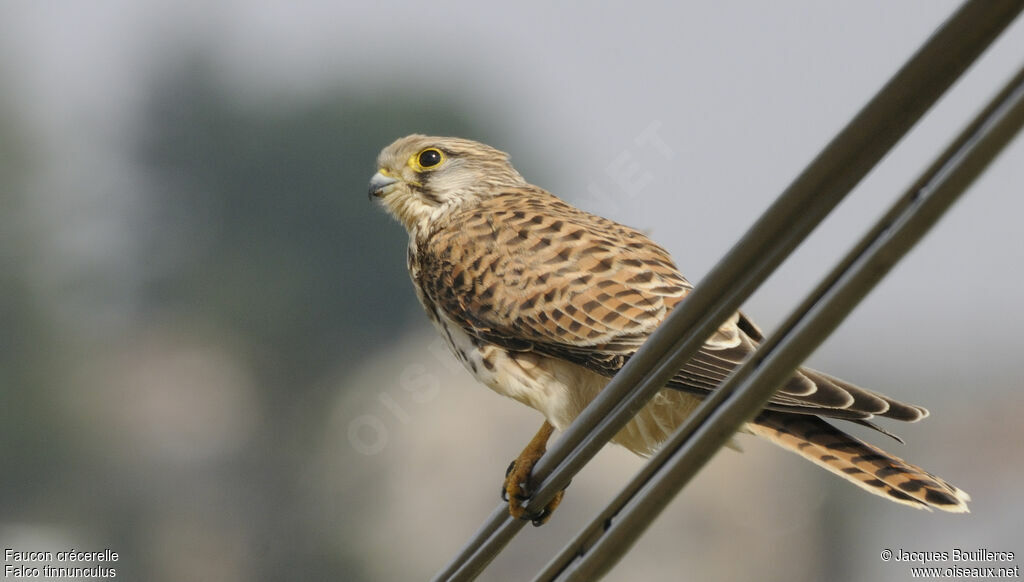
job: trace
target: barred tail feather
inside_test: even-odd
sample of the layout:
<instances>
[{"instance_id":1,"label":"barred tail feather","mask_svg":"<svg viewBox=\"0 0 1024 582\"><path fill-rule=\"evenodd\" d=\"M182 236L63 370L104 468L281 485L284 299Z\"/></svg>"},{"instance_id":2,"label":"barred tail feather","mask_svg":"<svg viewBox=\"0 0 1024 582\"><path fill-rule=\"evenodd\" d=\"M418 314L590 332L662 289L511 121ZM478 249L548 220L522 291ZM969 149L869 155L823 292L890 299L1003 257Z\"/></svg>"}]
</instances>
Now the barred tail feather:
<instances>
[{"instance_id":1,"label":"barred tail feather","mask_svg":"<svg viewBox=\"0 0 1024 582\"><path fill-rule=\"evenodd\" d=\"M769 411L761 414L749 427L753 433L766 439L809 460L872 493L915 508L929 510L933 508L956 513L970 512L966 502L971 499L968 494L938 477L843 432L816 416L774 412Z\"/></svg>"}]
</instances>

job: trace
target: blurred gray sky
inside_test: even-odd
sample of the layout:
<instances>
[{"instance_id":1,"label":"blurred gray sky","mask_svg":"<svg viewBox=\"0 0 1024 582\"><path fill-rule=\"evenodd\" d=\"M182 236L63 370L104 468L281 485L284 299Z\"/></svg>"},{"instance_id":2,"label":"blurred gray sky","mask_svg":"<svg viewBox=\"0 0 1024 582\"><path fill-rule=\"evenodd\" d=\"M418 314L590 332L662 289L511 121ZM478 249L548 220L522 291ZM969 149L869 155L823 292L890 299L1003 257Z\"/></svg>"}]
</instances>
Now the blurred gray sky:
<instances>
[{"instance_id":1,"label":"blurred gray sky","mask_svg":"<svg viewBox=\"0 0 1024 582\"><path fill-rule=\"evenodd\" d=\"M952 1L625 3L597 8L576 3L367 2L146 2L113 0L95 3L3 2L0 6L0 104L13 111L28 148L39 159L29 178L26 216L35 237L28 283L45 295L75 277L76 270L97 268L111 275L103 297L81 297L63 307L68 321L97 333L117 334L131 323L124 307L140 284L147 257L134 243L130 225L148 212L144 178L133 157L133 145L146 121L147 90L168 67L200 55L242 108L311 101L340 88L381 100L446 95L471 118L489 120L485 135L469 135L507 151L526 178L592 211L653 233L692 280L698 280L818 151L958 5ZM945 443L977 428L957 416L989 422L980 432L997 440L1012 423L1024 370L1021 341L1024 249L1019 224L1024 205L1024 140L1017 139L922 245L911 254L812 359L815 366L933 409L929 422L898 431L916 445L913 458L975 494L981 516L959 536L930 538L938 543L978 546L984 529L1003 532L1022 515L1019 503L1003 516L994 500L1011 499L1021 480L987 485L992 503L985 503L983 469L958 460L959 480L943 472L943 450L927 442ZM777 322L850 242L916 175L1024 60L1024 21L1018 21L757 295L745 309L767 329ZM906 524L883 508L872 514L906 537L938 533L916 515ZM420 574L443 562L479 521L474 517L422 563ZM395 426L392 442L408 447L420 424ZM869 554L868 577L902 579ZM365 181L337 185L338 197L365 197ZM380 142L356 153L370 177ZM1018 527L1015 540L989 541L993 550L1023 550ZM446 423L445 409L432 407L415 422ZM517 428L526 439L534 419L520 410ZM402 302L413 302L411 287L384 291ZM346 404L358 412L373 405L373 393ZM396 516L375 536L401 529L402 516ZM385 357L410 358L417 352L406 346ZM383 213L367 208L367 220L389 223ZM514 406L476 389L498 409ZM424 318L409 323L411 337L426 327ZM635 171L630 185L617 180L624 168ZM958 455L987 444L981 436ZM505 445L500 455L516 453L519 442ZM397 457L377 457L373 463L397 463ZM705 501L712 488L692 494ZM379 257L398 264L403 255Z\"/></svg>"},{"instance_id":2,"label":"blurred gray sky","mask_svg":"<svg viewBox=\"0 0 1024 582\"><path fill-rule=\"evenodd\" d=\"M452 88L472 115L496 120L500 133L479 137L507 150L526 177L595 211L647 230L672 251L684 272L697 280L816 152L956 6L955 2L636 4L589 8L563 3L524 2L500 7L479 3L384 4L318 2L301 3L108 2L97 4L3 3L0 60L8 99L42 140L36 147L55 150L47 184L37 184L37 203L48 213L72 213L91 197L104 198L103 213L72 221L81 232L62 232L54 243L88 254L93 246L115 245L119 213L131 212L138 197L122 144L139 121L143 86L161 64L197 50L214 61L217 74L245 100L303 99L333 87L357 86L381 93L419 86ZM1024 315L1011 307L1024 284L1014 268L1024 253L1014 234L1021 203L1024 146L1018 140L939 229L858 312L855 321L870 322L877 318L926 327L913 342L951 347L948 330L987 341L957 344L958 349L974 349L985 369L1004 360ZM781 317L795 292L820 274L825 264L895 194L1001 82L1024 53L1024 27L1019 21L905 142L748 308L766 324ZM611 176L621 155L636 163L644 185L632 198ZM636 144L636 138L651 128L671 147L672 159ZM339 184L338 196L360 196L361 184ZM364 152L368 172L376 152Z\"/></svg>"}]
</instances>

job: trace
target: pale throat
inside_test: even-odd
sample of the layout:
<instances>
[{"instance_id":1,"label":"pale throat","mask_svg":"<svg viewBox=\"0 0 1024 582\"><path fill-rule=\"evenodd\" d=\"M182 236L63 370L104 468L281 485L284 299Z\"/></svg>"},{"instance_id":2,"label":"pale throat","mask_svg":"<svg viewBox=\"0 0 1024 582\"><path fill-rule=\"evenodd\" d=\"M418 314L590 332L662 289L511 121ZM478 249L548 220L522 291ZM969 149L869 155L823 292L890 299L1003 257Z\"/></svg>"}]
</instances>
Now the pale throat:
<instances>
[{"instance_id":1,"label":"pale throat","mask_svg":"<svg viewBox=\"0 0 1024 582\"><path fill-rule=\"evenodd\" d=\"M438 211L441 207L425 203L416 195L410 192L394 193L384 200L384 204L389 213L399 221L411 235L426 230L427 226L436 218Z\"/></svg>"}]
</instances>

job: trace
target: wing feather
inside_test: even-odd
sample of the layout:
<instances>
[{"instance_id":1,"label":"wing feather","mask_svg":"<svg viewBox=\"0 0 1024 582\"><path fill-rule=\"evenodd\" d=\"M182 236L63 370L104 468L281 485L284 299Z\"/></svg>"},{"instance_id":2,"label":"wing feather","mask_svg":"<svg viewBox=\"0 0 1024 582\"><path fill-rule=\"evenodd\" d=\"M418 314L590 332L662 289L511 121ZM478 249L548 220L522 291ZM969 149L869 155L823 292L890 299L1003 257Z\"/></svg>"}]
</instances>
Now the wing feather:
<instances>
[{"instance_id":1,"label":"wing feather","mask_svg":"<svg viewBox=\"0 0 1024 582\"><path fill-rule=\"evenodd\" d=\"M538 188L511 189L455 214L417 242L415 278L426 300L475 338L513 350L531 350L573 362L608 376L617 372L693 286L677 270L668 253L640 232L570 206ZM811 369L802 368L771 398L769 409L863 421L876 415L913 421L928 414L922 407L904 404ZM669 387L704 396L716 388L756 347L763 337L759 329L739 312L729 319L669 383Z\"/></svg>"}]
</instances>

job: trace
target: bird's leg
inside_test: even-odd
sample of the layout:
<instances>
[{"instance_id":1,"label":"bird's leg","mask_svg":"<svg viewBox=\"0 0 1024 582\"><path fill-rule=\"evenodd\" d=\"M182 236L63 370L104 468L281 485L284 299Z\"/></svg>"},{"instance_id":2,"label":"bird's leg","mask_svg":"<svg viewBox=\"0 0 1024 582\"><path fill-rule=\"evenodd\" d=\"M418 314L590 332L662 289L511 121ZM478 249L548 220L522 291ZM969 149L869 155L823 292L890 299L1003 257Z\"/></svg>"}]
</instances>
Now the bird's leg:
<instances>
[{"instance_id":1,"label":"bird's leg","mask_svg":"<svg viewBox=\"0 0 1024 582\"><path fill-rule=\"evenodd\" d=\"M548 520L555 509L560 503L564 494L564 490L558 492L546 506L539 512L535 514L527 514L523 502L527 501L533 493L531 479L532 470L537 461L545 454L547 443L554 430L553 426L546 420L538 431L521 453L508 467L501 497L508 502L510 514L515 518L531 520L535 526L543 525Z\"/></svg>"}]
</instances>

